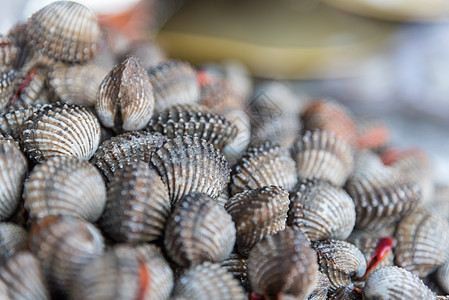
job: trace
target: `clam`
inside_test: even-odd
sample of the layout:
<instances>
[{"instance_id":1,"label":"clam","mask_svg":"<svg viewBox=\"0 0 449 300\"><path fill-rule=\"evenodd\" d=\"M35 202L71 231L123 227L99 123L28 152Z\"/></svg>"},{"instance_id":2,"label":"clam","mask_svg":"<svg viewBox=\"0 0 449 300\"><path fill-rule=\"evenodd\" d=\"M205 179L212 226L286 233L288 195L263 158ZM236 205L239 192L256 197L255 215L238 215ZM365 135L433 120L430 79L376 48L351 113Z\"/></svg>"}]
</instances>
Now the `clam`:
<instances>
[{"instance_id":1,"label":"clam","mask_svg":"<svg viewBox=\"0 0 449 300\"><path fill-rule=\"evenodd\" d=\"M274 234L279 231L284 230L287 217L288 206L290 201L286 190L276 186L268 186L252 190L248 190L235 195L226 202L225 208L232 218L235 223L237 233L236 244L238 251L243 255L247 256L254 245L265 236Z\"/></svg>"},{"instance_id":2,"label":"clam","mask_svg":"<svg viewBox=\"0 0 449 300\"><path fill-rule=\"evenodd\" d=\"M170 211L170 201L166 187L155 170L149 167L148 163L140 161L126 166L115 173L108 185L107 200L100 222L101 228L114 240L120 242L141 242L154 241L163 235L166 221Z\"/></svg>"},{"instance_id":3,"label":"clam","mask_svg":"<svg viewBox=\"0 0 449 300\"><path fill-rule=\"evenodd\" d=\"M193 265L198 265L206 261L219 262L227 258L230 254L234 246L236 232L234 224L230 215L208 195L203 193L189 193L178 204L168 219L164 237L164 242L165 248L170 258L180 265L186 267Z\"/></svg>"},{"instance_id":4,"label":"clam","mask_svg":"<svg viewBox=\"0 0 449 300\"><path fill-rule=\"evenodd\" d=\"M4 135L10 135L15 139L19 139L22 125L31 115L42 107L42 105L38 104L37 105L22 107L18 107L17 109L1 114L0 115L0 133Z\"/></svg>"},{"instance_id":5,"label":"clam","mask_svg":"<svg viewBox=\"0 0 449 300\"><path fill-rule=\"evenodd\" d=\"M318 267L315 252L310 247L306 237L300 230L296 230L289 227L273 235L268 235L254 246L250 253L248 260L248 273L252 288L256 293L264 295L268 299L281 299L284 295L297 297L295 299L303 299L309 296L314 289L318 279Z\"/></svg>"},{"instance_id":6,"label":"clam","mask_svg":"<svg viewBox=\"0 0 449 300\"><path fill-rule=\"evenodd\" d=\"M250 290L250 285L248 275L247 262L247 258L246 258L237 252L232 252L225 260L220 263L221 267L225 269L233 275L235 279L239 281L241 286L243 286L246 290Z\"/></svg>"},{"instance_id":7,"label":"clam","mask_svg":"<svg viewBox=\"0 0 449 300\"><path fill-rule=\"evenodd\" d=\"M326 181L316 179L306 180L300 182L296 188L292 193L290 207L288 215L288 221L289 225L298 226L306 235L309 239L313 241L332 238L345 240L348 237L354 228L356 217L354 202L342 188L333 185Z\"/></svg>"},{"instance_id":8,"label":"clam","mask_svg":"<svg viewBox=\"0 0 449 300\"><path fill-rule=\"evenodd\" d=\"M13 223L7 222L2 222L0 225L0 265L2 265L12 256L18 252L26 247L27 239L27 233L26 229L19 225Z\"/></svg>"},{"instance_id":9,"label":"clam","mask_svg":"<svg viewBox=\"0 0 449 300\"><path fill-rule=\"evenodd\" d=\"M25 72L19 72L16 77L17 83L15 87L14 95L11 100L10 103L12 107L28 106L32 105L45 104L49 103L48 90L46 85L48 69L41 65L35 65Z\"/></svg>"},{"instance_id":10,"label":"clam","mask_svg":"<svg viewBox=\"0 0 449 300\"><path fill-rule=\"evenodd\" d=\"M85 108L77 105L69 104L56 104L44 106L33 114L22 126L23 130L20 135L25 150L29 157L39 162L54 156L73 156L88 159L93 155L99 144L100 140L100 125L98 120L95 115Z\"/></svg>"},{"instance_id":11,"label":"clam","mask_svg":"<svg viewBox=\"0 0 449 300\"><path fill-rule=\"evenodd\" d=\"M154 101L153 89L148 76L138 60L134 57L127 57L119 64L114 67L106 76L99 87L96 100L95 109L100 120L105 127L113 128L117 131L129 131L142 129L149 121L153 113Z\"/></svg>"}]
</instances>

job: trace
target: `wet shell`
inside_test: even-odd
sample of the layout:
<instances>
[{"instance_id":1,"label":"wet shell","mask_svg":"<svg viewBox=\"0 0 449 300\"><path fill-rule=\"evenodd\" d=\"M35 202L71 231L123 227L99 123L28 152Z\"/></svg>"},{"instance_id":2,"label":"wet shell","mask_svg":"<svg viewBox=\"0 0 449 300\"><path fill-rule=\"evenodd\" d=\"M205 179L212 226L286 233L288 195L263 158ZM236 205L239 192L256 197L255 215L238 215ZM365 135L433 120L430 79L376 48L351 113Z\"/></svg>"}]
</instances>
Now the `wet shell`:
<instances>
[{"instance_id":1,"label":"wet shell","mask_svg":"<svg viewBox=\"0 0 449 300\"><path fill-rule=\"evenodd\" d=\"M27 160L21 151L7 141L0 140L0 220L5 220L13 215L18 208L21 200L21 195L23 184L28 168Z\"/></svg>"},{"instance_id":2,"label":"wet shell","mask_svg":"<svg viewBox=\"0 0 449 300\"><path fill-rule=\"evenodd\" d=\"M20 133L22 130L22 125L31 115L42 107L42 105L38 104L33 106L20 107L12 111L6 113L0 114L0 133L4 135L9 135L16 139L20 139Z\"/></svg>"},{"instance_id":3,"label":"wet shell","mask_svg":"<svg viewBox=\"0 0 449 300\"><path fill-rule=\"evenodd\" d=\"M48 69L40 65L36 65L32 67L28 71L24 73L20 72L17 78L17 84L15 87L14 95L10 103L12 107L28 106L33 105L41 104L45 104L49 103L48 90L46 85Z\"/></svg>"},{"instance_id":4,"label":"wet shell","mask_svg":"<svg viewBox=\"0 0 449 300\"><path fill-rule=\"evenodd\" d=\"M399 300L402 299L426 299L431 300L436 298L431 291L418 277L402 268L399 268L395 266L387 267L376 270L368 276L363 289L363 294L366 300L385 299Z\"/></svg>"},{"instance_id":5,"label":"wet shell","mask_svg":"<svg viewBox=\"0 0 449 300\"><path fill-rule=\"evenodd\" d=\"M327 180L338 186L342 186L353 169L354 164L353 151L349 144L331 132L318 130L307 131L293 144L293 158L296 162L298 177L307 179L316 178Z\"/></svg>"},{"instance_id":6,"label":"wet shell","mask_svg":"<svg viewBox=\"0 0 449 300\"><path fill-rule=\"evenodd\" d=\"M28 155L33 159L39 162L54 156L73 156L88 159L95 153L100 141L100 125L97 118L87 109L81 106L65 104L55 104L43 107L32 115L22 126L21 140Z\"/></svg>"},{"instance_id":7,"label":"wet shell","mask_svg":"<svg viewBox=\"0 0 449 300\"><path fill-rule=\"evenodd\" d=\"M188 62L172 60L160 64L147 70L152 85L154 90L155 104L156 113L162 111L168 107L175 104L183 104L194 103L199 100L200 92L199 85L196 76L196 72Z\"/></svg>"},{"instance_id":8,"label":"wet shell","mask_svg":"<svg viewBox=\"0 0 449 300\"><path fill-rule=\"evenodd\" d=\"M248 260L248 270L250 282L253 289L256 293L265 295L270 299L280 299L284 295L289 295L294 296L298 299L303 299L309 296L314 289L318 279L318 267L315 252L310 247L306 237L300 230L295 230L289 227L284 230L272 235L267 236L254 246L250 253Z\"/></svg>"},{"instance_id":9,"label":"wet shell","mask_svg":"<svg viewBox=\"0 0 449 300\"><path fill-rule=\"evenodd\" d=\"M71 283L77 276L82 267L91 263L93 259L102 255L104 247L104 242L101 233L91 224L70 216L55 217L51 216L43 219L34 224L31 229L29 240L29 250L40 260L45 275L52 288L62 292L67 290Z\"/></svg>"},{"instance_id":10,"label":"wet shell","mask_svg":"<svg viewBox=\"0 0 449 300\"><path fill-rule=\"evenodd\" d=\"M231 274L217 264L206 262L200 265L194 266L186 270L180 278L175 282L175 286L173 292L173 297L184 297L185 299L208 300L212 299L231 300L242 300L246 299L243 289L239 284L237 280L233 278Z\"/></svg>"},{"instance_id":11,"label":"wet shell","mask_svg":"<svg viewBox=\"0 0 449 300\"><path fill-rule=\"evenodd\" d=\"M309 239L313 241L332 238L345 240L348 237L354 228L356 217L354 202L342 188L334 186L328 182L315 179L310 180L302 180L292 194L288 218L289 225L299 226Z\"/></svg>"},{"instance_id":12,"label":"wet shell","mask_svg":"<svg viewBox=\"0 0 449 300\"><path fill-rule=\"evenodd\" d=\"M330 285L330 282L327 276L321 272L318 271L318 279L314 289L307 299L308 300L325 300L327 299L328 289Z\"/></svg>"},{"instance_id":13,"label":"wet shell","mask_svg":"<svg viewBox=\"0 0 449 300\"><path fill-rule=\"evenodd\" d=\"M0 70L0 112L4 113L8 108L13 100L14 95L18 84L18 80L16 79L19 75L15 70L7 68L2 67Z\"/></svg>"},{"instance_id":14,"label":"wet shell","mask_svg":"<svg viewBox=\"0 0 449 300\"><path fill-rule=\"evenodd\" d=\"M36 166L32 171L27 179L24 189L23 197L25 201L25 207L33 220L40 219L52 215L68 215L78 217L90 222L95 222L101 215L106 199L106 188L102 176L98 170L86 160L75 157L53 157Z\"/></svg>"},{"instance_id":15,"label":"wet shell","mask_svg":"<svg viewBox=\"0 0 449 300\"><path fill-rule=\"evenodd\" d=\"M134 57L128 57L112 69L106 76L99 87L96 99L95 109L100 120L105 127L113 128L117 131L129 131L142 129L149 121L153 113L154 101L153 89L148 76L138 60Z\"/></svg>"},{"instance_id":16,"label":"wet shell","mask_svg":"<svg viewBox=\"0 0 449 300\"><path fill-rule=\"evenodd\" d=\"M212 144L217 148L221 150L232 140L236 137L238 128L221 115L216 114L211 110L204 106L189 104L180 104L171 106L152 117L146 129L153 132L159 132L165 135L169 138L186 135L196 136L207 141Z\"/></svg>"},{"instance_id":17,"label":"wet shell","mask_svg":"<svg viewBox=\"0 0 449 300\"><path fill-rule=\"evenodd\" d=\"M142 162L137 162L126 166L115 174L108 185L107 200L105 208L100 221L101 228L114 240L120 242L144 242L153 241L162 236L164 231L166 220L170 212L170 201L167 190L164 184L156 171L149 167L148 163Z\"/></svg>"},{"instance_id":18,"label":"wet shell","mask_svg":"<svg viewBox=\"0 0 449 300\"><path fill-rule=\"evenodd\" d=\"M248 148L240 160L235 167L232 177L231 191L233 195L241 192L266 186L275 185L290 191L297 183L297 179L294 160L291 157L289 151L285 148L267 141L260 146Z\"/></svg>"},{"instance_id":19,"label":"wet shell","mask_svg":"<svg viewBox=\"0 0 449 300\"><path fill-rule=\"evenodd\" d=\"M417 209L409 215L403 218L398 225L395 235L397 241L397 245L394 250L395 260L395 264L420 277L424 277L435 269L449 260L449 225L446 220L437 215L433 214L421 209Z\"/></svg>"},{"instance_id":20,"label":"wet shell","mask_svg":"<svg viewBox=\"0 0 449 300\"><path fill-rule=\"evenodd\" d=\"M3 265L10 257L26 247L27 239L27 231L22 227L16 224L12 223L8 223L0 223L0 265Z\"/></svg>"},{"instance_id":21,"label":"wet shell","mask_svg":"<svg viewBox=\"0 0 449 300\"><path fill-rule=\"evenodd\" d=\"M215 199L226 187L229 181L230 173L227 163L223 155L211 144L203 140L196 137L186 136L179 136L173 139L168 139L158 150L154 152L151 161L158 171L162 178L168 189L172 205L176 204L180 200L186 195L192 192L203 192Z\"/></svg>"},{"instance_id":22,"label":"wet shell","mask_svg":"<svg viewBox=\"0 0 449 300\"><path fill-rule=\"evenodd\" d=\"M38 300L47 300L51 299L47 284L41 269L38 259L28 252L24 251L17 254L10 258L0 270L0 278L7 286L7 288L10 299L21 299L25 300L29 299Z\"/></svg>"},{"instance_id":23,"label":"wet shell","mask_svg":"<svg viewBox=\"0 0 449 300\"><path fill-rule=\"evenodd\" d=\"M247 258L244 257L237 252L232 252L228 258L221 262L221 267L225 269L233 275L247 291L250 289L250 285L248 276L247 263Z\"/></svg>"},{"instance_id":24,"label":"wet shell","mask_svg":"<svg viewBox=\"0 0 449 300\"><path fill-rule=\"evenodd\" d=\"M237 248L240 253L246 256L254 245L265 236L274 234L279 231L284 230L287 217L288 206L290 201L287 192L282 188L275 186L270 186L247 191L237 194L229 199L225 206L226 211L231 215L236 227L237 232L236 243Z\"/></svg>"},{"instance_id":25,"label":"wet shell","mask_svg":"<svg viewBox=\"0 0 449 300\"><path fill-rule=\"evenodd\" d=\"M366 261L360 250L353 245L347 242L338 240L326 240L312 243L312 247L316 250L318 257L318 262L320 271L327 275L330 281L329 291L333 292L340 287L350 285L352 281L363 276L366 270Z\"/></svg>"},{"instance_id":26,"label":"wet shell","mask_svg":"<svg viewBox=\"0 0 449 300\"><path fill-rule=\"evenodd\" d=\"M27 26L27 30L28 44L36 51L54 59L72 63L80 63L92 59L95 55L98 49L98 44L101 32L94 12L85 6L79 3L70 1L59 1L49 4L32 15L28 21Z\"/></svg>"},{"instance_id":27,"label":"wet shell","mask_svg":"<svg viewBox=\"0 0 449 300\"><path fill-rule=\"evenodd\" d=\"M443 265L440 266L436 272L435 276L438 283L441 288L447 293L449 293L449 262L448 262Z\"/></svg>"},{"instance_id":28,"label":"wet shell","mask_svg":"<svg viewBox=\"0 0 449 300\"><path fill-rule=\"evenodd\" d=\"M20 53L20 49L15 45L13 40L11 37L0 34L0 66L8 66L13 68L16 67Z\"/></svg>"},{"instance_id":29,"label":"wet shell","mask_svg":"<svg viewBox=\"0 0 449 300\"><path fill-rule=\"evenodd\" d=\"M224 208L220 206L210 197L206 194L202 193L191 193L184 197L172 213L168 219L164 237L164 242L165 248L170 258L180 265L186 267L200 264L206 261L217 262L223 261L229 256L234 246L236 233L235 227L231 217Z\"/></svg>"}]
</instances>

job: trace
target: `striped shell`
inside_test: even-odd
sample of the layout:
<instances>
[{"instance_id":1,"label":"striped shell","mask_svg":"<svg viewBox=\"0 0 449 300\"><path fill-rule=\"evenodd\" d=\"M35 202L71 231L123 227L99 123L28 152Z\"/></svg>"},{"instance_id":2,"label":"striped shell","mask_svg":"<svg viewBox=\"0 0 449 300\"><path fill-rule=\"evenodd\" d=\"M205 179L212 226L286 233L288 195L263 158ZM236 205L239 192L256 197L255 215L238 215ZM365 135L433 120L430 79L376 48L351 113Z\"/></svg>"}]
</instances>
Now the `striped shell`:
<instances>
[{"instance_id":1,"label":"striped shell","mask_svg":"<svg viewBox=\"0 0 449 300\"><path fill-rule=\"evenodd\" d=\"M12 256L18 252L26 247L28 235L26 229L16 224L7 222L2 222L0 225L0 265L2 265Z\"/></svg>"},{"instance_id":2,"label":"striped shell","mask_svg":"<svg viewBox=\"0 0 449 300\"><path fill-rule=\"evenodd\" d=\"M308 179L317 178L329 181L335 185L342 186L353 169L354 164L353 151L350 145L330 131L315 130L313 131L307 131L294 143L292 151L294 160L296 161L297 171L299 178L306 178Z\"/></svg>"},{"instance_id":3,"label":"striped shell","mask_svg":"<svg viewBox=\"0 0 449 300\"><path fill-rule=\"evenodd\" d=\"M190 193L181 200L168 219L164 237L164 242L165 248L170 258L180 265L186 267L200 264L206 261L219 262L227 258L230 254L234 246L236 233L235 227L231 217L224 208L220 206L210 197L206 194L202 193Z\"/></svg>"},{"instance_id":4,"label":"striped shell","mask_svg":"<svg viewBox=\"0 0 449 300\"><path fill-rule=\"evenodd\" d=\"M18 80L16 79L19 75L15 70L3 67L0 67L0 113L7 112L8 108L13 101L16 89L18 84Z\"/></svg>"},{"instance_id":5,"label":"striped shell","mask_svg":"<svg viewBox=\"0 0 449 300\"><path fill-rule=\"evenodd\" d=\"M149 167L147 163L141 161L128 165L115 173L108 185L107 200L100 222L101 228L114 240L120 242L144 242L153 241L162 236L164 231L166 220L170 212L170 201L166 187L155 170Z\"/></svg>"},{"instance_id":6,"label":"striped shell","mask_svg":"<svg viewBox=\"0 0 449 300\"><path fill-rule=\"evenodd\" d=\"M213 198L215 198L224 190L228 183L230 170L224 157L213 145L203 140L196 137L186 136L179 136L173 139L169 139L157 150L153 154L151 161L158 171L167 187L170 197L173 206L186 195L192 192L202 192L207 194Z\"/></svg>"},{"instance_id":7,"label":"striped shell","mask_svg":"<svg viewBox=\"0 0 449 300\"><path fill-rule=\"evenodd\" d=\"M285 148L267 141L263 144L257 147L251 147L247 149L240 160L235 167L232 177L231 191L233 195L248 190L259 188L266 186L275 185L290 191L297 183L297 179L294 160L290 156L289 151Z\"/></svg>"},{"instance_id":8,"label":"striped shell","mask_svg":"<svg viewBox=\"0 0 449 300\"><path fill-rule=\"evenodd\" d=\"M19 72L20 76L17 79L17 85L15 90L14 95L11 101L11 107L17 107L35 105L41 104L45 104L49 103L47 84L46 86L48 69L40 65L35 65L26 72Z\"/></svg>"},{"instance_id":9,"label":"striped shell","mask_svg":"<svg viewBox=\"0 0 449 300\"><path fill-rule=\"evenodd\" d=\"M315 179L310 180L305 180L301 181L291 195L291 201L288 216L288 221L289 225L299 226L309 239L313 241L332 238L345 240L348 237L354 228L356 217L354 202L342 188L333 185L328 182Z\"/></svg>"},{"instance_id":10,"label":"striped shell","mask_svg":"<svg viewBox=\"0 0 449 300\"><path fill-rule=\"evenodd\" d=\"M70 1L58 1L50 4L41 9L32 15L28 21L27 26L27 30L28 44L36 51L48 57L70 63L80 63L91 59L95 56L98 49L98 42L101 34L99 26L94 12L85 6L79 3Z\"/></svg>"},{"instance_id":11,"label":"striped shell","mask_svg":"<svg viewBox=\"0 0 449 300\"><path fill-rule=\"evenodd\" d=\"M100 125L97 118L87 109L81 106L65 104L56 104L45 106L33 114L22 126L21 139L27 154L33 159L39 162L54 156L73 156L88 159L95 153L100 141Z\"/></svg>"},{"instance_id":12,"label":"striped shell","mask_svg":"<svg viewBox=\"0 0 449 300\"><path fill-rule=\"evenodd\" d=\"M287 217L288 206L290 201L287 192L282 188L275 186L270 186L259 188L252 190L248 190L235 195L229 199L225 206L226 211L231 215L236 227L237 232L236 243L237 248L240 253L246 256L254 245L265 236L274 234L279 231L284 230Z\"/></svg>"},{"instance_id":13,"label":"striped shell","mask_svg":"<svg viewBox=\"0 0 449 300\"><path fill-rule=\"evenodd\" d=\"M248 276L247 263L247 258L244 257L237 252L233 252L228 256L229 257L220 263L221 267L225 269L233 275L235 279L239 281L241 286L243 286L246 290L250 290L250 285Z\"/></svg>"},{"instance_id":14,"label":"striped shell","mask_svg":"<svg viewBox=\"0 0 449 300\"><path fill-rule=\"evenodd\" d=\"M16 65L18 61L20 53L20 48L15 45L13 40L11 37L0 34L0 66L8 66L13 68L17 66Z\"/></svg>"},{"instance_id":15,"label":"striped shell","mask_svg":"<svg viewBox=\"0 0 449 300\"><path fill-rule=\"evenodd\" d=\"M86 160L75 157L53 157L36 166L29 175L25 184L23 196L25 203L25 207L33 220L40 219L52 215L68 215L78 217L90 222L95 222L101 215L106 199L106 188L102 176L97 169Z\"/></svg>"},{"instance_id":16,"label":"striped shell","mask_svg":"<svg viewBox=\"0 0 449 300\"><path fill-rule=\"evenodd\" d=\"M330 282L327 276L328 275L323 274L322 272L318 271L318 279L314 289L307 299L308 300L325 300L327 299L328 289L330 285Z\"/></svg>"},{"instance_id":17,"label":"striped shell","mask_svg":"<svg viewBox=\"0 0 449 300\"><path fill-rule=\"evenodd\" d=\"M4 135L10 135L15 139L19 139L22 125L31 115L42 107L40 104L32 106L20 107L16 109L0 115L0 133Z\"/></svg>"},{"instance_id":18,"label":"striped shell","mask_svg":"<svg viewBox=\"0 0 449 300\"><path fill-rule=\"evenodd\" d=\"M251 251L248 260L248 272L252 288L256 293L265 295L270 299L279 299L285 295L290 295L299 299L303 299L309 296L314 289L318 279L318 267L315 252L310 247L306 237L300 230L295 230L289 227L284 230L272 235L267 236L255 245Z\"/></svg>"},{"instance_id":19,"label":"striped shell","mask_svg":"<svg viewBox=\"0 0 449 300\"><path fill-rule=\"evenodd\" d=\"M114 67L106 76L99 87L96 100L95 109L100 120L105 127L113 128L117 131L129 131L142 129L149 121L153 113L154 101L153 89L148 76L138 60L134 57L128 57L119 64Z\"/></svg>"}]
</instances>

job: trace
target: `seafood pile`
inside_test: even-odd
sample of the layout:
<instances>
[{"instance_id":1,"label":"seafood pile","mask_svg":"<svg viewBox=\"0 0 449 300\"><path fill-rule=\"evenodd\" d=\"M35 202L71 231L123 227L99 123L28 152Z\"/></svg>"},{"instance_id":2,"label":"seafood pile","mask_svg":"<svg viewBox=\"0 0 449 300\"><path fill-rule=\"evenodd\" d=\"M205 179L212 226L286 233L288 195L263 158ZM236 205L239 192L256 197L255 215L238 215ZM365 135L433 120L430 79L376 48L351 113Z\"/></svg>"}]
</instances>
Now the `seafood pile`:
<instances>
[{"instance_id":1,"label":"seafood pile","mask_svg":"<svg viewBox=\"0 0 449 300\"><path fill-rule=\"evenodd\" d=\"M240 65L228 63L195 67L187 62L167 59L156 44L149 42L133 45L103 30L93 12L82 4L61 0L50 4L33 14L26 23L16 25L0 40L0 298L5 299L344 299L444 299L449 290L449 186L435 185L429 158L423 149L394 149L385 124L355 115L337 101L330 99L301 99L281 83L261 83L253 89L251 78Z\"/></svg>"}]
</instances>

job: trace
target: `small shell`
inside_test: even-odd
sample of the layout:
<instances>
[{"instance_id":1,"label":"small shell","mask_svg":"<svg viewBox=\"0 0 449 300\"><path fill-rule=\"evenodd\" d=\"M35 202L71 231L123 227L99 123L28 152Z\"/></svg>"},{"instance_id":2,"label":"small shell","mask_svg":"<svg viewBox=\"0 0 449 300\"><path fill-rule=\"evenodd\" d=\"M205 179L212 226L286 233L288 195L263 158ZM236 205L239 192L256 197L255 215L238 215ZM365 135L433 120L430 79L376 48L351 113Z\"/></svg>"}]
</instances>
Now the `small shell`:
<instances>
[{"instance_id":1,"label":"small shell","mask_svg":"<svg viewBox=\"0 0 449 300\"><path fill-rule=\"evenodd\" d=\"M35 220L39 219L52 215L68 215L75 216L90 222L95 222L101 215L106 199L106 188L102 176L97 169L86 160L75 157L53 157L36 166L32 171L27 179L24 189L23 197L25 201L25 207L29 213L31 218Z\"/></svg>"},{"instance_id":2,"label":"small shell","mask_svg":"<svg viewBox=\"0 0 449 300\"><path fill-rule=\"evenodd\" d=\"M399 268L395 266L390 267L387 267L376 270L367 277L363 291L364 298L368 300L383 299L401 300L404 299L425 299L429 300L436 299L432 292L418 277L402 268Z\"/></svg>"},{"instance_id":3,"label":"small shell","mask_svg":"<svg viewBox=\"0 0 449 300\"><path fill-rule=\"evenodd\" d=\"M158 171L162 178L168 189L172 205L174 205L186 195L192 192L203 192L215 199L225 188L229 182L230 172L226 161L223 155L211 144L203 140L196 137L186 136L179 136L173 139L168 139L158 150L154 152L151 161Z\"/></svg>"},{"instance_id":4,"label":"small shell","mask_svg":"<svg viewBox=\"0 0 449 300\"><path fill-rule=\"evenodd\" d=\"M318 279L315 288L312 292L307 299L308 300L325 300L327 299L328 289L330 285L330 282L327 275L323 274L322 272L318 271Z\"/></svg>"},{"instance_id":5,"label":"small shell","mask_svg":"<svg viewBox=\"0 0 449 300\"><path fill-rule=\"evenodd\" d=\"M243 156L237 164L232 175L231 193L234 195L241 192L266 186L275 185L290 191L297 183L297 179L294 160L291 157L289 151L285 148L267 141L263 144L257 147L251 147L247 149Z\"/></svg>"},{"instance_id":6,"label":"small shell","mask_svg":"<svg viewBox=\"0 0 449 300\"><path fill-rule=\"evenodd\" d=\"M169 138L186 135L196 136L207 141L212 144L217 148L221 150L237 135L238 130L236 126L220 115L216 114L211 110L204 106L188 104L177 104L169 107L152 118L146 129L153 132L159 132L165 135Z\"/></svg>"},{"instance_id":7,"label":"small shell","mask_svg":"<svg viewBox=\"0 0 449 300\"><path fill-rule=\"evenodd\" d=\"M438 283L441 288L447 293L449 293L449 262L444 263L446 264L440 266L437 270L435 276Z\"/></svg>"},{"instance_id":8,"label":"small shell","mask_svg":"<svg viewBox=\"0 0 449 300\"><path fill-rule=\"evenodd\" d=\"M54 105L45 106L36 112L23 124L22 128L25 129L21 133L21 140L28 155L33 159L39 162L54 156L73 156L88 159L95 153L100 141L100 125L97 118L87 109L81 106L65 104L52 104Z\"/></svg>"},{"instance_id":9,"label":"small shell","mask_svg":"<svg viewBox=\"0 0 449 300\"><path fill-rule=\"evenodd\" d=\"M448 222L439 216L421 209L417 209L409 215L405 217L399 222L395 235L397 240L397 244L394 250L395 258L395 264L420 277L424 277L449 260L449 226Z\"/></svg>"},{"instance_id":10,"label":"small shell","mask_svg":"<svg viewBox=\"0 0 449 300\"><path fill-rule=\"evenodd\" d=\"M318 279L318 267L315 252L310 247L306 237L300 230L295 230L289 227L284 230L272 235L267 236L255 245L250 253L248 261L248 270L250 282L253 289L256 293L265 295L270 299L280 299L279 296L288 295L294 296L297 299L303 299L309 296L314 289Z\"/></svg>"},{"instance_id":11,"label":"small shell","mask_svg":"<svg viewBox=\"0 0 449 300\"><path fill-rule=\"evenodd\" d=\"M96 100L95 108L100 120L104 126L110 128L114 127L116 131L129 131L142 129L149 121L153 113L154 101L153 89L148 76L138 60L133 57L128 57L119 64L114 67L106 76L99 87Z\"/></svg>"},{"instance_id":12,"label":"small shell","mask_svg":"<svg viewBox=\"0 0 449 300\"><path fill-rule=\"evenodd\" d=\"M0 133L4 135L9 135L16 139L20 139L20 133L22 130L22 124L34 113L42 107L40 104L30 106L20 107L12 111L7 112L0 115Z\"/></svg>"},{"instance_id":13,"label":"small shell","mask_svg":"<svg viewBox=\"0 0 449 300\"><path fill-rule=\"evenodd\" d=\"M232 252L228 258L221 262L221 267L225 269L233 275L240 283L246 290L250 290L250 285L248 276L247 263L247 258L244 257L237 252Z\"/></svg>"},{"instance_id":14,"label":"small shell","mask_svg":"<svg viewBox=\"0 0 449 300\"><path fill-rule=\"evenodd\" d=\"M98 43L101 32L94 12L85 6L79 3L70 1L58 1L50 4L41 9L32 15L28 21L27 26L27 30L28 44L37 51L49 57L66 62L73 63L80 63L92 59L95 55L98 49Z\"/></svg>"},{"instance_id":15,"label":"small shell","mask_svg":"<svg viewBox=\"0 0 449 300\"><path fill-rule=\"evenodd\" d=\"M26 246L28 236L27 235L27 231L22 227L13 223L8 223L0 223L0 265L2 265L12 256L21 250L23 250Z\"/></svg>"},{"instance_id":16,"label":"small shell","mask_svg":"<svg viewBox=\"0 0 449 300\"><path fill-rule=\"evenodd\" d=\"M349 144L331 132L318 130L307 131L293 144L293 157L296 162L298 175L301 178L308 178L306 179L317 178L327 180L338 186L342 186L353 169L354 164L353 151Z\"/></svg>"},{"instance_id":17,"label":"small shell","mask_svg":"<svg viewBox=\"0 0 449 300\"><path fill-rule=\"evenodd\" d=\"M166 221L170 211L170 201L166 187L157 173L154 169L150 168L148 164L140 161L125 167L114 174L108 186L107 199L106 205L100 221L101 228L114 240L120 242L143 242L154 241L163 235Z\"/></svg>"},{"instance_id":18,"label":"small shell","mask_svg":"<svg viewBox=\"0 0 449 300\"><path fill-rule=\"evenodd\" d=\"M224 208L220 206L210 197L206 194L202 193L190 193L182 199L168 219L164 237L164 242L165 248L169 256L177 263L182 266L187 267L200 264L206 261L219 262L227 258L230 254L234 246L236 233L235 227L231 217Z\"/></svg>"},{"instance_id":19,"label":"small shell","mask_svg":"<svg viewBox=\"0 0 449 300\"><path fill-rule=\"evenodd\" d=\"M236 227L237 232L236 243L237 248L240 253L246 256L254 245L265 236L274 234L279 231L284 230L287 216L288 206L290 201L287 192L282 188L275 186L270 186L247 191L237 194L229 199L225 206L225 208L232 217Z\"/></svg>"},{"instance_id":20,"label":"small shell","mask_svg":"<svg viewBox=\"0 0 449 300\"><path fill-rule=\"evenodd\" d=\"M315 179L311 180L302 180L292 194L288 218L289 225L299 226L309 239L313 241L332 238L345 240L348 237L354 228L356 217L354 202L342 188L334 186L328 182Z\"/></svg>"},{"instance_id":21,"label":"small shell","mask_svg":"<svg viewBox=\"0 0 449 300\"><path fill-rule=\"evenodd\" d=\"M213 299L228 300L242 300L246 299L243 289L239 284L237 280L233 278L231 274L217 264L206 262L200 265L194 266L186 270L180 278L175 282L175 286L173 292L173 297L182 297L186 299L207 300Z\"/></svg>"}]
</instances>

